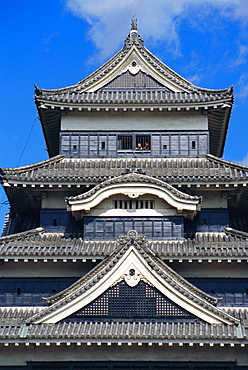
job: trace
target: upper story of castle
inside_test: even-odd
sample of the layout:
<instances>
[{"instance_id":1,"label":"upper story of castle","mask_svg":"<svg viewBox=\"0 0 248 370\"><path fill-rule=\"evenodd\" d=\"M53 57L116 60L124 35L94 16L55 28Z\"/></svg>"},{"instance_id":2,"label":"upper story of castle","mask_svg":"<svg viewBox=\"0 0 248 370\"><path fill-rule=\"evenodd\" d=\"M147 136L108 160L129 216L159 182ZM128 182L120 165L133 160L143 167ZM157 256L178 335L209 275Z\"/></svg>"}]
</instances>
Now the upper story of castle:
<instances>
[{"instance_id":1,"label":"upper story of castle","mask_svg":"<svg viewBox=\"0 0 248 370\"><path fill-rule=\"evenodd\" d=\"M234 97L232 88L217 90L201 88L196 86L185 79L171 69L147 50L141 37L138 32L136 19L132 19L131 30L124 42L124 47L93 73L74 85L68 87L50 90L35 87L35 100L50 157L60 154L67 158L97 158L146 157L155 158L178 157L199 157L204 158L208 153L218 157L222 157Z\"/></svg>"}]
</instances>

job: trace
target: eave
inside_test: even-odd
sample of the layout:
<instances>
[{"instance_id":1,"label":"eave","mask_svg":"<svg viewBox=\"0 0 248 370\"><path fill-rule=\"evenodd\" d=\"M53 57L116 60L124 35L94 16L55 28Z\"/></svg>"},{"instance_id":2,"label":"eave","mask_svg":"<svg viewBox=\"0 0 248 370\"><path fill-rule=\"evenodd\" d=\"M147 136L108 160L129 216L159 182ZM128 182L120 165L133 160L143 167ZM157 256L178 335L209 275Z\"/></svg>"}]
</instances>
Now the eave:
<instances>
[{"instance_id":1,"label":"eave","mask_svg":"<svg viewBox=\"0 0 248 370\"><path fill-rule=\"evenodd\" d=\"M75 352L75 346L81 348L81 351L89 351L91 345L93 351L99 351L99 346L103 345L105 353L109 348L110 351L127 349L127 345L131 350L143 345L148 351L153 345L153 352L158 347L164 346L168 357L168 351L173 350L173 345L178 354L178 346L182 347L186 347L187 351L193 350L197 350L198 355L202 350L206 350L208 354L223 350L223 356L228 351L232 350L233 346L235 351L240 347L245 347L248 343L248 336L247 327L243 324L238 326L234 325L213 325L205 323L159 322L117 322L81 322L49 324L32 324L28 325L22 324L2 325L0 333L0 343L6 352L8 346L13 345L23 350L34 346L37 353L39 346L41 351L45 352L48 347L53 344L57 347L61 346L60 351L60 359L65 351L67 355L70 348ZM3 309L0 314L4 313L6 318L7 309ZM22 314L25 315L25 309ZM66 345L66 352L64 345Z\"/></svg>"},{"instance_id":2,"label":"eave","mask_svg":"<svg viewBox=\"0 0 248 370\"><path fill-rule=\"evenodd\" d=\"M108 61L89 76L72 86L52 90L36 88L35 95L35 101L38 111L48 150L50 156L57 155L59 146L59 133L61 116L64 112L76 110L81 112L85 110L89 111L113 110L122 112L123 110L142 111L150 110L169 111L174 110L178 111L190 110L217 111L209 115L210 143L210 153L218 156L222 155L230 113L233 102L233 91L232 87L225 89L209 89L197 87L172 70L158 59L143 46L143 41L139 35L134 39L128 36L122 49ZM119 91L115 88L111 91L102 91L100 90L112 80L129 70L134 74L136 73L132 66L132 59L139 64L135 67L155 79L164 89L140 89L133 88L129 91Z\"/></svg>"},{"instance_id":3,"label":"eave","mask_svg":"<svg viewBox=\"0 0 248 370\"><path fill-rule=\"evenodd\" d=\"M204 114L208 115L210 138L210 153L219 157L222 157L232 106L233 96L214 99L207 97L205 101L199 97L199 101L194 101L193 94L187 94L190 96L186 100L181 97L186 94L177 93L178 97L171 99L171 102L157 99L150 101L145 98L144 101L136 100L131 98L129 102L124 99L121 101L110 100L109 102L99 99L95 101L88 97L84 102L67 102L42 99L37 100L37 105L43 131L46 141L49 154L51 156L59 154L59 135L61 116L67 112L74 111L82 112L89 111L99 113L102 111L110 111L119 112L128 111L137 112L156 111L161 113L174 111L178 112L191 111L200 111Z\"/></svg>"},{"instance_id":4,"label":"eave","mask_svg":"<svg viewBox=\"0 0 248 370\"><path fill-rule=\"evenodd\" d=\"M20 263L36 262L41 264L49 262L55 263L74 263L78 261L83 263L90 262L97 263L116 250L117 246L116 241L85 241L78 235L58 233L47 233L42 227L37 229L15 234L0 238L0 259L5 263L13 262ZM219 264L224 263L242 263L247 264L248 260L248 233L241 232L230 228L226 228L225 232L205 233L197 233L194 239L168 240L159 241L155 240L147 242L150 250L162 259L168 262L182 262L202 264L203 261L211 266L215 261Z\"/></svg>"},{"instance_id":5,"label":"eave","mask_svg":"<svg viewBox=\"0 0 248 370\"><path fill-rule=\"evenodd\" d=\"M162 181L148 176L137 173L129 173L103 182L99 185L96 186L87 192L73 197L66 198L68 211L70 211L77 217L77 213L79 218L82 211L88 211L96 206L107 198L117 194L123 194L132 199L145 194L150 194L163 200L167 203L176 208L178 213L183 214L187 217L193 218L200 209L201 198L199 197L191 196L178 190Z\"/></svg>"},{"instance_id":6,"label":"eave","mask_svg":"<svg viewBox=\"0 0 248 370\"><path fill-rule=\"evenodd\" d=\"M200 190L221 190L236 196L236 205L244 209L248 208L248 167L224 160L208 154L206 158L145 158L129 158L73 159L65 158L58 156L36 164L15 168L1 168L0 178L11 205L16 212L24 209L31 209L32 205L32 195L30 199L29 193L33 194L34 190L37 194L40 192L55 189L68 191L72 190L75 195L84 192L100 183L112 178L119 176L133 168L136 168L147 175L163 181L187 193L187 188L197 189L198 195Z\"/></svg>"},{"instance_id":7,"label":"eave","mask_svg":"<svg viewBox=\"0 0 248 370\"><path fill-rule=\"evenodd\" d=\"M135 272L135 286L142 279L161 291L161 293L184 309L196 316L209 323L216 324L225 323L229 325L238 324L239 320L225 313L221 310L213 305L218 301L214 298L192 285L153 254L147 246L147 239L142 235L138 235L136 231L129 231L127 236L121 235L118 240L119 248L87 274L69 287L56 295L48 299L51 305L29 319L27 323L57 323L77 311L91 302L108 289L108 288L122 279L128 284L132 284L128 272L132 268Z\"/></svg>"}]
</instances>

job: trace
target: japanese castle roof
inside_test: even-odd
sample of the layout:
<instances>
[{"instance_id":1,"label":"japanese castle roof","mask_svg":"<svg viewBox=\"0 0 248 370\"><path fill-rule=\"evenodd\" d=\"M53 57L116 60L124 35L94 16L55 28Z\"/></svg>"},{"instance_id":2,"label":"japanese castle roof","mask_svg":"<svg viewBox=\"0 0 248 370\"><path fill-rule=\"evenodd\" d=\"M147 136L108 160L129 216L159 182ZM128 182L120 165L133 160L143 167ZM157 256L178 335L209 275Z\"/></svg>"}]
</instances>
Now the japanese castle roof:
<instances>
[{"instance_id":1,"label":"japanese castle roof","mask_svg":"<svg viewBox=\"0 0 248 370\"><path fill-rule=\"evenodd\" d=\"M66 262L67 261L88 260L95 259L95 261L100 260L109 255L117 249L118 245L117 241L84 241L81 236L76 234L52 233L48 233L42 228L35 229L3 237L0 238L0 259L7 261L15 260L16 262L25 260L26 262L34 260L41 261L53 260ZM210 262L215 261L246 261L248 257L248 233L238 231L227 227L224 232L212 232L196 233L195 239L167 240L159 241L157 240L147 241L147 245L151 251L161 258L172 261L174 260L187 261L199 261L206 260Z\"/></svg>"},{"instance_id":2,"label":"japanese castle roof","mask_svg":"<svg viewBox=\"0 0 248 370\"><path fill-rule=\"evenodd\" d=\"M248 166L237 164L208 154L205 158L98 158L63 158L63 156L57 156L38 163L16 168L0 168L0 178L4 185L21 184L54 184L69 184L74 185L78 184L97 183L131 172L135 172L149 176L164 181L173 185L180 184L222 184L230 184L235 183L246 184L248 179Z\"/></svg>"},{"instance_id":3,"label":"japanese castle roof","mask_svg":"<svg viewBox=\"0 0 248 370\"><path fill-rule=\"evenodd\" d=\"M242 187L242 193L240 197L240 206L244 208L248 208L248 192L247 188L248 180L248 167L218 158L208 154L205 158L89 158L63 158L63 156L57 156L35 164L16 168L0 168L0 179L7 193L12 205L17 212L22 210L29 202L26 190L28 187L41 189L45 187L53 188L72 187L81 188L85 191L85 186L94 186L129 173L136 173L136 179L140 176L139 181L142 181L143 175L152 178L156 181L160 180L170 185L178 187L196 187L219 188L224 187L226 191L233 189L237 187Z\"/></svg>"},{"instance_id":4,"label":"japanese castle roof","mask_svg":"<svg viewBox=\"0 0 248 370\"><path fill-rule=\"evenodd\" d=\"M220 89L210 89L198 87L187 80L171 69L152 54L149 50L145 48L144 43L137 30L131 30L124 43L124 47L108 61L90 75L85 78L74 85L62 88L54 89L43 89L36 87L36 96L37 101L42 101L64 103L70 105L74 103L116 103L120 102L125 103L156 103L167 102L171 103L182 102L193 103L217 101L223 99L228 99L232 102L233 93L232 88ZM140 89L135 86L120 86L117 89L118 83L113 85L113 80L128 72L132 75L137 75L140 71L151 76L154 80L154 86L147 86L150 92L143 88ZM123 91L126 90L136 87L135 91ZM108 89L103 91L103 88ZM112 93L115 91L116 95Z\"/></svg>"},{"instance_id":5,"label":"japanese castle roof","mask_svg":"<svg viewBox=\"0 0 248 370\"><path fill-rule=\"evenodd\" d=\"M49 154L53 156L59 153L58 133L60 126L61 114L66 110L81 112L91 110L117 110L128 109L134 110L158 109L158 111L184 110L203 110L208 116L210 136L210 144L211 154L221 156L222 154L234 96L232 87L224 89L209 89L196 86L175 72L153 55L144 45L141 37L136 30L132 30L126 39L123 48L102 66L90 75L74 85L68 87L55 89L44 89L36 87L35 94L35 100L46 140Z\"/></svg>"},{"instance_id":6,"label":"japanese castle roof","mask_svg":"<svg viewBox=\"0 0 248 370\"><path fill-rule=\"evenodd\" d=\"M248 310L232 309L225 310L230 314L244 321L240 326L223 324L215 325L203 322L154 322L150 321L134 322L122 321L102 322L98 321L62 322L54 324L25 324L26 319L36 313L41 312L39 308L32 309L28 308L0 308L0 319L2 324L0 328L0 342L11 343L64 343L68 342L77 343L97 343L101 342L110 344L119 343L176 343L181 342L186 345L190 343L198 344L203 342L220 344L221 343L226 344L235 343L233 344L247 343L248 339L248 331L247 327L248 317Z\"/></svg>"},{"instance_id":7,"label":"japanese castle roof","mask_svg":"<svg viewBox=\"0 0 248 370\"><path fill-rule=\"evenodd\" d=\"M61 188L82 188L84 192L88 190L85 186L93 186L122 176L126 174L133 173L140 182L144 180L144 176L151 178L155 181L160 181L176 187L199 187L216 188L224 187L226 192L237 187L242 187L242 193L240 197L240 207L244 208L248 208L248 167L218 158L208 154L205 158L98 158L89 158L85 159L65 158L59 156L34 164L16 168L0 168L0 179L16 212L23 210L29 204L30 200L27 193L29 187L41 190L46 187Z\"/></svg>"},{"instance_id":8,"label":"japanese castle roof","mask_svg":"<svg viewBox=\"0 0 248 370\"><path fill-rule=\"evenodd\" d=\"M151 251L144 237L133 232L129 232L128 236L121 236L118 241L119 247L85 276L68 288L49 299L51 305L47 307L24 307L0 308L1 325L0 334L0 340L9 343L25 343L68 342L95 343L99 342L108 343L125 342L158 343L165 343L182 342L186 344L203 342L222 343L245 343L248 338L247 326L248 320L248 313L246 308L215 308L216 299L198 289L184 279L169 267ZM98 319L76 320L72 322L61 322L61 318L73 312L73 308L68 310L68 305L76 305L76 301L80 303L97 289L102 291L106 289L108 279L110 284L121 272L123 279L123 271L130 268L130 262L137 269L142 269L142 265L147 265L142 270L141 279L154 277L153 283L158 279L160 283L165 284L173 290L175 295L179 298L178 305L191 302L193 311L199 314L201 309L205 319L199 321L169 320L152 321L127 319L125 320L111 319L111 321ZM211 323L211 316L220 322ZM54 319L49 321L49 317Z\"/></svg>"}]
</instances>

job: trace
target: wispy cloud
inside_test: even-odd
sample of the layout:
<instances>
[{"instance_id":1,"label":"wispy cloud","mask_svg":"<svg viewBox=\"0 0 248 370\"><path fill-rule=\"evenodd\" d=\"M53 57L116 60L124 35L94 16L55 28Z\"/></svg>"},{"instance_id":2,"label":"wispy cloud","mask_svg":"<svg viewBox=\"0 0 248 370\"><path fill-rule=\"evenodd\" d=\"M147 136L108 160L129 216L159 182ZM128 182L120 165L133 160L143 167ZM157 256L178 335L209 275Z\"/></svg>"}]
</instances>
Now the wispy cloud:
<instances>
[{"instance_id":1,"label":"wispy cloud","mask_svg":"<svg viewBox=\"0 0 248 370\"><path fill-rule=\"evenodd\" d=\"M58 32L55 32L51 34L45 39L43 41L42 48L43 48L47 51L49 51L49 46L51 42L52 39L60 34L59 30Z\"/></svg>"},{"instance_id":2,"label":"wispy cloud","mask_svg":"<svg viewBox=\"0 0 248 370\"><path fill-rule=\"evenodd\" d=\"M123 35L127 34L131 16L134 12L138 19L140 32L146 40L150 38L154 40L163 40L167 45L172 46L174 50L178 51L180 47L178 32L179 26L184 19L190 19L190 15L198 18L199 22L203 22L206 15L217 10L221 15L229 20L238 20L243 24L248 24L248 11L247 0L179 0L175 1L167 0L130 0L66 0L66 7L77 16L87 21L91 26L89 36L95 44L96 48L100 51L100 57L105 58L112 54L123 41ZM242 49L239 57L242 58ZM204 13L202 10L204 5Z\"/></svg>"},{"instance_id":3,"label":"wispy cloud","mask_svg":"<svg viewBox=\"0 0 248 370\"><path fill-rule=\"evenodd\" d=\"M246 99L248 96L248 73L242 73L237 84L237 96L243 99Z\"/></svg>"},{"instance_id":4,"label":"wispy cloud","mask_svg":"<svg viewBox=\"0 0 248 370\"><path fill-rule=\"evenodd\" d=\"M239 44L238 53L236 57L236 58L231 65L231 67L237 67L241 65L246 64L248 61L248 46L243 45Z\"/></svg>"},{"instance_id":5,"label":"wispy cloud","mask_svg":"<svg viewBox=\"0 0 248 370\"><path fill-rule=\"evenodd\" d=\"M49 37L48 38L44 40L44 44L49 44L52 39L53 38L61 33L59 32L54 32L53 34L49 35Z\"/></svg>"},{"instance_id":6,"label":"wispy cloud","mask_svg":"<svg viewBox=\"0 0 248 370\"><path fill-rule=\"evenodd\" d=\"M248 167L248 152L245 157L240 161L240 164L247 165Z\"/></svg>"}]
</instances>

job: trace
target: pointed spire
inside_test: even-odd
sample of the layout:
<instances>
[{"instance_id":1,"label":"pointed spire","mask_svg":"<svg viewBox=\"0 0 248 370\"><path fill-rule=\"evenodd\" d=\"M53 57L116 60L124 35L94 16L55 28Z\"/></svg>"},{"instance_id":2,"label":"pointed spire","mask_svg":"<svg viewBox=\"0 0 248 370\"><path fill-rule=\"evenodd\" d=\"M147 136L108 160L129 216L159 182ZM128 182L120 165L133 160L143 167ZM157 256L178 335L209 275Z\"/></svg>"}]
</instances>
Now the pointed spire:
<instances>
[{"instance_id":1,"label":"pointed spire","mask_svg":"<svg viewBox=\"0 0 248 370\"><path fill-rule=\"evenodd\" d=\"M137 25L137 19L135 18L135 14L133 14L133 16L131 20L131 31L134 30L138 31L136 30L138 30Z\"/></svg>"},{"instance_id":2,"label":"pointed spire","mask_svg":"<svg viewBox=\"0 0 248 370\"><path fill-rule=\"evenodd\" d=\"M140 35L138 33L138 23L134 13L133 16L131 19L131 27L130 32L126 39L125 38L124 45L128 48L129 48L134 44L142 46L144 42Z\"/></svg>"}]
</instances>

